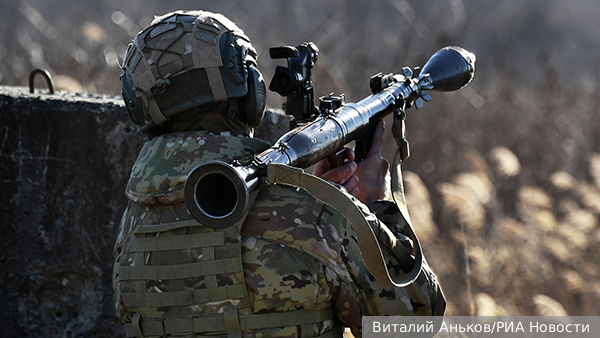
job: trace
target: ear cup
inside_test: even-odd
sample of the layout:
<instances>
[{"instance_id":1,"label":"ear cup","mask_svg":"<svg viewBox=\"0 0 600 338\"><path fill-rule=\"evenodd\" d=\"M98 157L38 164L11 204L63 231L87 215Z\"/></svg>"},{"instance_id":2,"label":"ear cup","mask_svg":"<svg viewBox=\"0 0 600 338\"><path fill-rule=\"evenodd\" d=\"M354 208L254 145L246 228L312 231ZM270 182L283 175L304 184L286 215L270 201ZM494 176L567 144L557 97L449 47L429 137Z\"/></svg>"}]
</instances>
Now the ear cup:
<instances>
[{"instance_id":1,"label":"ear cup","mask_svg":"<svg viewBox=\"0 0 600 338\"><path fill-rule=\"evenodd\" d=\"M249 64L248 69L248 91L242 102L241 107L243 111L242 113L246 123L253 127L258 127L260 124L264 115L266 103L266 88L263 76L257 68Z\"/></svg>"}]
</instances>

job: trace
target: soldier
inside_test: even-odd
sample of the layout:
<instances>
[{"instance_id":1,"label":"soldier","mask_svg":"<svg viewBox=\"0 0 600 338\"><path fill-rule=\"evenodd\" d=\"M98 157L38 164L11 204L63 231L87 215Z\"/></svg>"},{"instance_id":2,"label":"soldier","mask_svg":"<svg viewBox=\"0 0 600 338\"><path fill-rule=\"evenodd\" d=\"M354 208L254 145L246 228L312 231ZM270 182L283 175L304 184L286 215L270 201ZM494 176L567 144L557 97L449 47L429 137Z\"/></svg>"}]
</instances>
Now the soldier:
<instances>
[{"instance_id":1,"label":"soldier","mask_svg":"<svg viewBox=\"0 0 600 338\"><path fill-rule=\"evenodd\" d=\"M360 252L353 227L340 211L320 201L301 187L270 185L262 187L243 223L222 229L213 229L198 223L187 211L183 196L183 185L189 172L203 162L217 160L228 162L247 159L269 147L266 142L252 137L253 128L258 126L264 114L266 92L262 76L256 67L257 54L242 30L222 15L201 11L179 11L156 18L149 27L140 32L128 49L123 62L123 97L132 119L150 139L143 147L133 167L126 191L129 203L122 217L114 253L115 262L113 278L116 316L124 323L127 337L202 337L206 336L231 337L342 337L343 327L349 327L356 336L362 336L361 315L444 315L445 300L433 273L425 263L418 278L410 286L399 288L386 286L371 276ZM395 205L384 198L389 197L388 163L379 152L384 127L379 124L367 160L357 166L349 149L346 155L350 161L329 171L325 161L316 165L314 174L340 184L339 195L346 196L348 190L363 202L354 199L372 228L379 233L390 274L396 277L408 273L394 255L395 247L412 245L402 232L405 224Z\"/></svg>"}]
</instances>

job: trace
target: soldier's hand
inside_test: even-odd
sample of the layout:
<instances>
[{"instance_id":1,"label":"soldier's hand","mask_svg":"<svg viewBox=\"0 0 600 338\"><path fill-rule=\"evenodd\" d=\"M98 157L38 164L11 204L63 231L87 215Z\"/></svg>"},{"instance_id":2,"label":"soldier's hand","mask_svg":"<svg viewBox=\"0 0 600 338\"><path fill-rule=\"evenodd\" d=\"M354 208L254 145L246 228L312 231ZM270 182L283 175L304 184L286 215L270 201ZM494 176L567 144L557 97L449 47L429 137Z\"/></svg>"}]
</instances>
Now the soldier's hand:
<instances>
[{"instance_id":1,"label":"soldier's hand","mask_svg":"<svg viewBox=\"0 0 600 338\"><path fill-rule=\"evenodd\" d=\"M346 148L327 159L321 161L316 164L313 171L313 175L329 181L343 185L349 193L357 198L365 204L381 199L391 200L390 183L389 163L386 159L382 157L380 152L383 141L384 128L384 122L380 121L377 125L373 135L370 149L364 161L357 164L354 157L354 151L350 149Z\"/></svg>"},{"instance_id":2,"label":"soldier's hand","mask_svg":"<svg viewBox=\"0 0 600 338\"><path fill-rule=\"evenodd\" d=\"M342 185L352 195L356 197L359 193L358 189L359 178L354 174L358 166L354 159L354 150L347 148L343 148L341 151L317 163L313 170L313 175L314 175L328 181Z\"/></svg>"},{"instance_id":3,"label":"soldier's hand","mask_svg":"<svg viewBox=\"0 0 600 338\"><path fill-rule=\"evenodd\" d=\"M373 138L371 143L371 147L364 161L360 162L354 174L359 177L358 192L355 196L362 202L367 204L376 200L391 200L389 162L380 155L381 147L383 143L383 136L385 127L383 121L379 121L373 134Z\"/></svg>"}]
</instances>

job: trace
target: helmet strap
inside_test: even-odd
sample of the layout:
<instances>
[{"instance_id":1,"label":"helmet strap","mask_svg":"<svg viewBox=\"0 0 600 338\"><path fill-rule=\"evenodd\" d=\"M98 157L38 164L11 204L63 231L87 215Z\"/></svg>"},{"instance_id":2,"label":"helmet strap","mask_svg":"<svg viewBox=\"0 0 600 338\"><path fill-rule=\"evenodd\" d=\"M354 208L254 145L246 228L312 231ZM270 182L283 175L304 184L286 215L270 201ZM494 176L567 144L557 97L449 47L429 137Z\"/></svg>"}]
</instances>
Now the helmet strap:
<instances>
[{"instance_id":1,"label":"helmet strap","mask_svg":"<svg viewBox=\"0 0 600 338\"><path fill-rule=\"evenodd\" d=\"M209 67L205 68L206 74L208 78L210 86L211 91L213 96L214 102L222 102L227 101L227 96L219 68L220 67Z\"/></svg>"},{"instance_id":2,"label":"helmet strap","mask_svg":"<svg viewBox=\"0 0 600 338\"><path fill-rule=\"evenodd\" d=\"M161 125L167 122L167 118L162 114L161 110L156 101L154 98L150 98L149 100L148 98L148 111L150 115L154 121L157 125Z\"/></svg>"}]
</instances>

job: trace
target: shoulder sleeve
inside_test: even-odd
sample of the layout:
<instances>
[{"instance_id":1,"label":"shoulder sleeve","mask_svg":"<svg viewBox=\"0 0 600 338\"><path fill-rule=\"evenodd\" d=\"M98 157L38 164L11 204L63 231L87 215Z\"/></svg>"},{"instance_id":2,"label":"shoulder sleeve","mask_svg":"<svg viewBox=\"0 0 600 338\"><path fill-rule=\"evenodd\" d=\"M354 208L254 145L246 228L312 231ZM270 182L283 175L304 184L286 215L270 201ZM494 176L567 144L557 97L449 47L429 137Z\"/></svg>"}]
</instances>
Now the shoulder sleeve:
<instances>
[{"instance_id":1,"label":"shoulder sleeve","mask_svg":"<svg viewBox=\"0 0 600 338\"><path fill-rule=\"evenodd\" d=\"M412 284L403 288L397 288L384 285L376 280L370 273L366 267L357 244L350 236L346 241L346 249L348 253L348 265L354 266L352 277L353 281L359 293L357 298L362 312L361 316L442 316L445 311L446 303L444 295L435 275L424 258L420 275ZM406 224L400 212L394 203L389 201L378 201L368 208L362 204L361 209L378 238L387 265L393 278L399 279L405 273L403 268L396 256L395 252L399 250L412 250L412 241L403 233ZM362 329L352 327L353 332L358 335L362 335ZM345 302L343 298L337 302ZM348 233L343 236L348 237Z\"/></svg>"},{"instance_id":2,"label":"shoulder sleeve","mask_svg":"<svg viewBox=\"0 0 600 338\"><path fill-rule=\"evenodd\" d=\"M426 263L415 283L403 288L388 287L378 282L368 270L360 251L356 234L350 221L344 218L343 214L332 207L321 202L303 190L287 186L275 185L262 189L244 225L243 232L249 236L273 241L292 249L300 251L317 259L325 266L327 285L331 290L336 314L341 321L352 328L357 335L361 333L361 316L406 315L442 315L445 307L444 298L435 276ZM411 246L410 240L402 233L404 223L398 210L394 211L395 204L382 202L371 211L364 205L356 201L372 228L377 230L385 259L391 273L400 275L404 273L393 252L401 246Z\"/></svg>"},{"instance_id":3,"label":"shoulder sleeve","mask_svg":"<svg viewBox=\"0 0 600 338\"><path fill-rule=\"evenodd\" d=\"M412 242L404 231L407 229L407 224L397 206L392 201L378 201L370 205L370 209L377 219L377 223L370 222L376 231L378 231L378 237L389 265L394 266L395 273L403 273L399 265L393 265L397 262L394 252L401 249L397 246L402 246L411 252L412 248ZM441 288L434 273L424 258L424 263L419 277L414 284L425 293L423 300L425 307L414 313L421 315L442 316L445 312L446 302Z\"/></svg>"}]
</instances>

